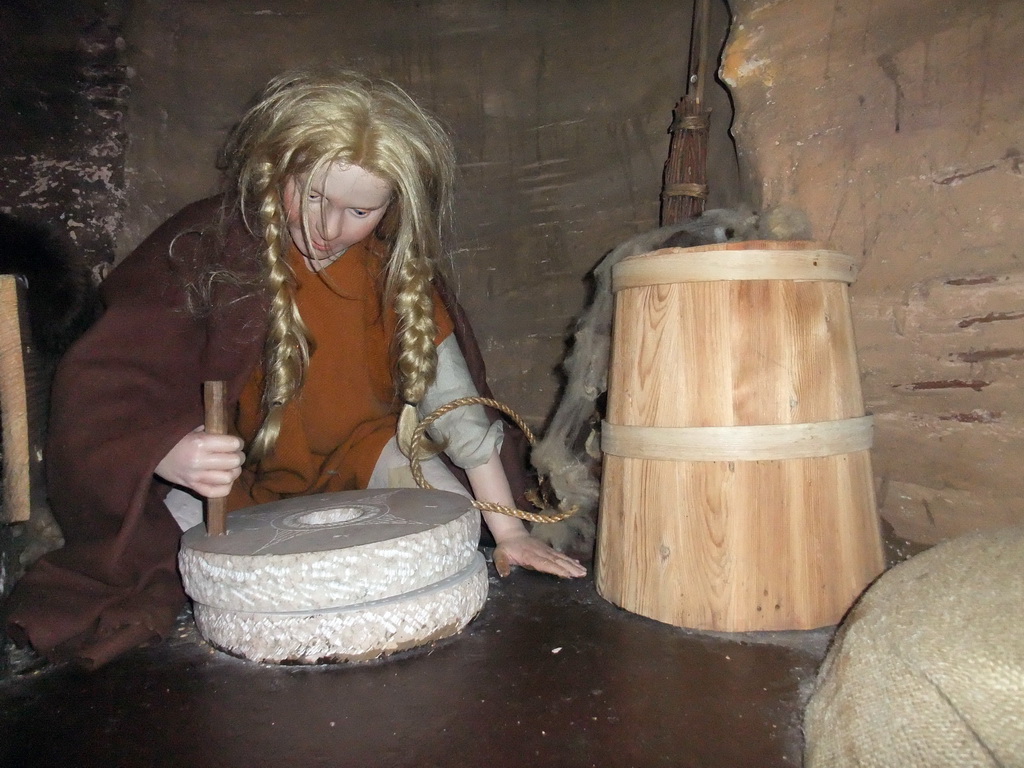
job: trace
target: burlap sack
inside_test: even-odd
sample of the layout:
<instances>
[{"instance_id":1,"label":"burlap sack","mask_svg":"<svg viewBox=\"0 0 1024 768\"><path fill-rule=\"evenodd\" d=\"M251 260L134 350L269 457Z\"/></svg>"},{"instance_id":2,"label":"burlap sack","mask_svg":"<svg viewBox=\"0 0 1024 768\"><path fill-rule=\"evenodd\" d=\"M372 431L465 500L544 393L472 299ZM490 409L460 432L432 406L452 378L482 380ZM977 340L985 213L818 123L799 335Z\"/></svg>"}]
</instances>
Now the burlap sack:
<instances>
[{"instance_id":1,"label":"burlap sack","mask_svg":"<svg viewBox=\"0 0 1024 768\"><path fill-rule=\"evenodd\" d=\"M843 623L821 669L804 717L806 768L882 767L923 768L1024 765L1024 532L1024 526L966 536L939 545L890 570L868 589Z\"/></svg>"}]
</instances>

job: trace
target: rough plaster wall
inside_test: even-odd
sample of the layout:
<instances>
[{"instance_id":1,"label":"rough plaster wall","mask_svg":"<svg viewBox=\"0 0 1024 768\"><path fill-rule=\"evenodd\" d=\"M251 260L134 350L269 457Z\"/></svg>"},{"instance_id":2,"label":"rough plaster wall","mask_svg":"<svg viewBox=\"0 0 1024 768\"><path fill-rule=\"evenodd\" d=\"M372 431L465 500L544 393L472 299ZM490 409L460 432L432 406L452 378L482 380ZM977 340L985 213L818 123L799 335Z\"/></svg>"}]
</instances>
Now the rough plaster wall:
<instances>
[{"instance_id":1,"label":"rough plaster wall","mask_svg":"<svg viewBox=\"0 0 1024 768\"><path fill-rule=\"evenodd\" d=\"M585 275L608 249L624 238L655 225L672 108L684 89L692 3L654 0L634 5L613 0L506 2L475 0L311 3L304 0L227 0L215 3L180 0L136 0L126 35L133 72L127 169L130 192L119 251L123 254L180 205L216 189L215 151L253 93L268 77L289 66L334 58L396 80L452 128L461 165L456 262L462 301L474 322L496 394L534 424L541 422L555 402L566 332L585 303ZM733 203L737 195L735 159L726 131L732 112L723 90L717 86L709 96L714 122L711 150L712 206ZM715 0L715 26L723 39L727 13L724 3Z\"/></svg>"},{"instance_id":2,"label":"rough plaster wall","mask_svg":"<svg viewBox=\"0 0 1024 768\"><path fill-rule=\"evenodd\" d=\"M113 260L113 243L122 223L124 127L127 91L119 54L125 43L118 35L122 0L66 0L62 2L0 3L0 112L4 116L0 137L0 210L20 218L43 222L93 264L108 263Z\"/></svg>"},{"instance_id":3,"label":"rough plaster wall","mask_svg":"<svg viewBox=\"0 0 1024 768\"><path fill-rule=\"evenodd\" d=\"M1024 521L1024 264L1024 177L1021 154L1024 149L1024 5L1017 0L892 0L884 4L867 0L736 0L734 23L721 74L732 87L737 111L735 132L742 165L759 186L764 203L792 202L807 209L818 237L864 261L852 298L867 407L876 417L875 464L882 513L902 535L928 543L972 529Z\"/></svg>"}]
</instances>

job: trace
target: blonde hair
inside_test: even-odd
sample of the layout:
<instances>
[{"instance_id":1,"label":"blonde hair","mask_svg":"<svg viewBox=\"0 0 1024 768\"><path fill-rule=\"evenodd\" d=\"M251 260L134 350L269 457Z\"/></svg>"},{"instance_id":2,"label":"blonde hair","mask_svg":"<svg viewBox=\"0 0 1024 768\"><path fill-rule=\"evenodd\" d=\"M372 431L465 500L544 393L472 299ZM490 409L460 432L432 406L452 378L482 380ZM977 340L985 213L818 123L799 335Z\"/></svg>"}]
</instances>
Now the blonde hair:
<instances>
[{"instance_id":1,"label":"blonde hair","mask_svg":"<svg viewBox=\"0 0 1024 768\"><path fill-rule=\"evenodd\" d=\"M303 175L308 182L335 163L357 166L389 183L394 195L376 231L387 250L384 266L383 307L393 307L398 318L396 360L398 393L404 401L403 420L421 399L436 373L435 325L430 281L442 252L442 233L448 231L455 163L450 139L437 120L423 111L397 84L334 68L290 71L273 79L237 126L226 149L227 171L249 230L262 236L272 298L265 349L262 406L265 416L248 452L252 464L271 452L279 434L283 407L300 392L314 344L294 302L295 279L285 257L291 245L284 202L286 183ZM302 220L307 221L307 195L300 195Z\"/></svg>"}]
</instances>

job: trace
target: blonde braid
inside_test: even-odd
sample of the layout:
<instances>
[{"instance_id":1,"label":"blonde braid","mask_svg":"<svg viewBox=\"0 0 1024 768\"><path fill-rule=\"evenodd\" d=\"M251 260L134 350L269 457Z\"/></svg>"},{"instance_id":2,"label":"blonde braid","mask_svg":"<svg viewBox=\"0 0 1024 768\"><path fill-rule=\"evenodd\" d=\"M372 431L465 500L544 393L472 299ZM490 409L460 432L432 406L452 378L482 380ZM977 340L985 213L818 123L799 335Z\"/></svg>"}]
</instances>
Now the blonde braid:
<instances>
[{"instance_id":1,"label":"blonde braid","mask_svg":"<svg viewBox=\"0 0 1024 768\"><path fill-rule=\"evenodd\" d=\"M260 214L264 222L268 282L272 296L269 313L269 322L264 351L264 377L262 399L262 409L266 415L247 453L247 464L254 465L271 453L280 432L284 406L301 389L314 345L310 334L298 311L294 296L295 277L286 257L283 246L290 242L283 222L285 217L276 196L269 196L263 203Z\"/></svg>"},{"instance_id":2,"label":"blonde braid","mask_svg":"<svg viewBox=\"0 0 1024 768\"><path fill-rule=\"evenodd\" d=\"M403 399L408 403L417 404L422 400L427 387L433 382L436 372L436 348L434 342L437 332L434 316L431 285L432 269L431 263L423 258L407 261L398 278L395 305L399 320L399 354L397 364L400 373Z\"/></svg>"},{"instance_id":3,"label":"blonde braid","mask_svg":"<svg viewBox=\"0 0 1024 768\"><path fill-rule=\"evenodd\" d=\"M437 354L435 343L437 326L435 321L431 280L433 273L432 260L411 253L390 277L394 290L394 305L398 321L398 344L397 367L402 398L406 403L400 415L398 433L399 447L407 454L411 444L412 434L419 422L415 406L421 402L427 389L436 378ZM433 444L424 446L427 454L439 452L441 447Z\"/></svg>"}]
</instances>

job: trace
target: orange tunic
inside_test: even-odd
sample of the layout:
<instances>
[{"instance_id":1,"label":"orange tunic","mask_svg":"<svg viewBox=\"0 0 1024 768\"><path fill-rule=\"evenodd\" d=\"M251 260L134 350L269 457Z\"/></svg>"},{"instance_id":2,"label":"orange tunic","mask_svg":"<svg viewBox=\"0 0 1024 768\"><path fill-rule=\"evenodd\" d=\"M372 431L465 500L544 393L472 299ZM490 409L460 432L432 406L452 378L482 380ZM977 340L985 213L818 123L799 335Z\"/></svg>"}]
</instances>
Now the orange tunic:
<instances>
[{"instance_id":1,"label":"orange tunic","mask_svg":"<svg viewBox=\"0 0 1024 768\"><path fill-rule=\"evenodd\" d=\"M254 470L246 469L233 487L226 506L231 510L297 495L365 488L383 447L395 433L400 402L395 385L393 346L397 321L393 309L382 314L380 298L380 259L365 242L353 246L318 275L310 271L295 247L288 256L296 276L296 300L299 311L316 343L302 391L285 409L281 430L274 452ZM256 371L241 394L236 423L237 432L248 444L261 424L262 369ZM453 322L435 293L434 304L438 334L434 343L439 343L453 332Z\"/></svg>"}]
</instances>

